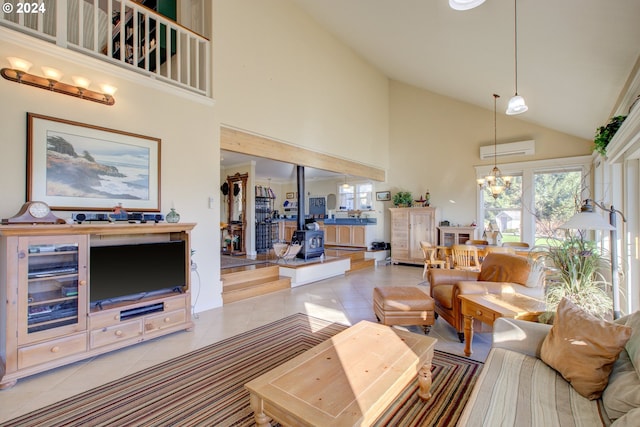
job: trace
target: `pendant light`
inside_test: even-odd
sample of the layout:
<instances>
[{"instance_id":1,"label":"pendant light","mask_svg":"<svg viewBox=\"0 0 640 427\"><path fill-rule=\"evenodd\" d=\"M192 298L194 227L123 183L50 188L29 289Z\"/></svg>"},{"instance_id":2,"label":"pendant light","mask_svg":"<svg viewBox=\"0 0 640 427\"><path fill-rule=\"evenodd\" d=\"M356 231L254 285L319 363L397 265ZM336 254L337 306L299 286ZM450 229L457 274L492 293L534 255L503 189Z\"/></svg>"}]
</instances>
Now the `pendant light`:
<instances>
[{"instance_id":1,"label":"pendant light","mask_svg":"<svg viewBox=\"0 0 640 427\"><path fill-rule=\"evenodd\" d=\"M526 112L528 108L523 97L518 94L518 54L517 21L517 0L514 0L514 36L515 68L515 95L509 100L508 107L506 111L506 115L515 115L520 114Z\"/></svg>"},{"instance_id":2,"label":"pendant light","mask_svg":"<svg viewBox=\"0 0 640 427\"><path fill-rule=\"evenodd\" d=\"M452 9L462 11L472 9L479 6L484 3L485 0L449 0L449 5Z\"/></svg>"},{"instance_id":3,"label":"pendant light","mask_svg":"<svg viewBox=\"0 0 640 427\"><path fill-rule=\"evenodd\" d=\"M511 181L511 176L503 176L500 170L497 166L497 100L500 96L497 94L493 94L494 100L494 167L489 175L484 178L477 179L478 185L483 188L487 185L492 195L495 199L507 189L510 187Z\"/></svg>"}]
</instances>

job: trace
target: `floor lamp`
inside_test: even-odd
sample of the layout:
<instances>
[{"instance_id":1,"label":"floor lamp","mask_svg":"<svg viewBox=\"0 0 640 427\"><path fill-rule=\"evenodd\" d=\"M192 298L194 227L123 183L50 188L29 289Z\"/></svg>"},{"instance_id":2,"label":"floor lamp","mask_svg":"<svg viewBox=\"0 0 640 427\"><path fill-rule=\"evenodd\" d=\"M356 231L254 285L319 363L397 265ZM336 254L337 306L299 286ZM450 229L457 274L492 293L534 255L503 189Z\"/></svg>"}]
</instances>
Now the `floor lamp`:
<instances>
[{"instance_id":1,"label":"floor lamp","mask_svg":"<svg viewBox=\"0 0 640 427\"><path fill-rule=\"evenodd\" d=\"M613 314L615 320L621 316L619 294L619 284L617 243L616 213L620 215L624 223L627 220L622 212L616 209L611 204L610 208L606 208L603 204L596 202L591 199L585 199L579 212L577 213L559 228L566 229L591 230L610 230L611 275L613 300ZM609 212L609 224L599 215L594 212L593 204L604 211Z\"/></svg>"}]
</instances>

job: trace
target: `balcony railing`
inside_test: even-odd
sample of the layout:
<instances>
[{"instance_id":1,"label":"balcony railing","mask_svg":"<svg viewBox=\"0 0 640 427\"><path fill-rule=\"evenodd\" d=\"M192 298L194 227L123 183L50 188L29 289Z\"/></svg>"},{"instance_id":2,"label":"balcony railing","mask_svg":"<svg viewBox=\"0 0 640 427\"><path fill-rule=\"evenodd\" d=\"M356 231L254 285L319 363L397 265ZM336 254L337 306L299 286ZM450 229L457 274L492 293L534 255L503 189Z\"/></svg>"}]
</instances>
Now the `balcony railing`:
<instances>
[{"instance_id":1,"label":"balcony railing","mask_svg":"<svg viewBox=\"0 0 640 427\"><path fill-rule=\"evenodd\" d=\"M56 44L135 71L205 96L211 97L210 82L210 41L169 19L133 1L125 0L39 0L43 7L34 13L19 13L17 1L4 1L14 5L12 12L6 12L9 8L5 6L0 14L0 24Z\"/></svg>"}]
</instances>

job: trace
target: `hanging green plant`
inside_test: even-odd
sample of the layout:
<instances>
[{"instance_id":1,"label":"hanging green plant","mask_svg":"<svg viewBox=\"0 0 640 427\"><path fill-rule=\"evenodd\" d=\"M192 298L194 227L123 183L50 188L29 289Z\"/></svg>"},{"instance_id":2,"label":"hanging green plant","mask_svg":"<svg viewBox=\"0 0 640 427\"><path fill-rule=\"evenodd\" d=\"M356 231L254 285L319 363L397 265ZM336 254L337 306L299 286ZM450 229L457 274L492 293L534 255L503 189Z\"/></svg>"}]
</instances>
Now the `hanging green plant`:
<instances>
[{"instance_id":1,"label":"hanging green plant","mask_svg":"<svg viewBox=\"0 0 640 427\"><path fill-rule=\"evenodd\" d=\"M612 118L606 126L602 126L597 129L594 140L595 145L593 150L604 156L606 155L606 149L609 143L627 116L623 115L619 115Z\"/></svg>"}]
</instances>

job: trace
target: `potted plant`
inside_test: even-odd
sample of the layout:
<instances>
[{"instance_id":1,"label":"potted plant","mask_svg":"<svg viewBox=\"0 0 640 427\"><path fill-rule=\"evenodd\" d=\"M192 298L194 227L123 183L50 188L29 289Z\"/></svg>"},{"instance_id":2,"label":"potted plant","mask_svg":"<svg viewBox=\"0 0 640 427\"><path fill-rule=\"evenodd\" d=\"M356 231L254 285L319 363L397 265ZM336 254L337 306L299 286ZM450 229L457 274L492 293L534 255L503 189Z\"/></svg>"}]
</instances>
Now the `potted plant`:
<instances>
[{"instance_id":1,"label":"potted plant","mask_svg":"<svg viewBox=\"0 0 640 427\"><path fill-rule=\"evenodd\" d=\"M608 292L611 286L601 272L605 270L609 261L600 254L594 242L584 240L582 237L570 236L558 246L541 248L535 248L532 252L537 255L536 262L544 265L547 271L545 297L547 311L540 318L540 322L546 322L553 316L560 301L565 297L591 314L604 319L610 315L613 306L612 299Z\"/></svg>"},{"instance_id":2,"label":"potted plant","mask_svg":"<svg viewBox=\"0 0 640 427\"><path fill-rule=\"evenodd\" d=\"M400 207L408 207L412 206L413 200L413 198L411 192L405 191L401 191L393 195L393 202L395 206Z\"/></svg>"},{"instance_id":3,"label":"potted plant","mask_svg":"<svg viewBox=\"0 0 640 427\"><path fill-rule=\"evenodd\" d=\"M603 156L607 155L606 154L606 148L613 137L627 116L621 115L612 118L606 126L602 126L597 129L594 140L595 145L594 150Z\"/></svg>"}]
</instances>

